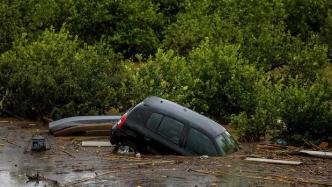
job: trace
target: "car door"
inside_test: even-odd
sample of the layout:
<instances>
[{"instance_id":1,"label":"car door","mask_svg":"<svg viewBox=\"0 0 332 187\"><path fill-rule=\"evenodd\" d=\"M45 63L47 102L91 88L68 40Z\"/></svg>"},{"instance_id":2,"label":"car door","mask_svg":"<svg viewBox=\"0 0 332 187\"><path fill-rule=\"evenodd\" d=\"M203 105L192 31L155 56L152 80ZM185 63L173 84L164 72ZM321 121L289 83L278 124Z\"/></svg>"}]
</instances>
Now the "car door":
<instances>
[{"instance_id":1,"label":"car door","mask_svg":"<svg viewBox=\"0 0 332 187\"><path fill-rule=\"evenodd\" d=\"M197 129L193 128L189 128L186 138L185 144L184 145L184 149L190 152L194 155L208 155L213 156L218 155L218 152L213 141L207 135L201 131Z\"/></svg>"},{"instance_id":2,"label":"car door","mask_svg":"<svg viewBox=\"0 0 332 187\"><path fill-rule=\"evenodd\" d=\"M180 146L182 143L182 139L185 127L185 124L181 122L180 121L170 117L159 113L152 113L148 120L146 125L148 129L150 129L151 134L148 135L151 137L146 137L150 140L150 145L162 152L166 151L171 153L182 154L186 154L185 152Z\"/></svg>"}]
</instances>

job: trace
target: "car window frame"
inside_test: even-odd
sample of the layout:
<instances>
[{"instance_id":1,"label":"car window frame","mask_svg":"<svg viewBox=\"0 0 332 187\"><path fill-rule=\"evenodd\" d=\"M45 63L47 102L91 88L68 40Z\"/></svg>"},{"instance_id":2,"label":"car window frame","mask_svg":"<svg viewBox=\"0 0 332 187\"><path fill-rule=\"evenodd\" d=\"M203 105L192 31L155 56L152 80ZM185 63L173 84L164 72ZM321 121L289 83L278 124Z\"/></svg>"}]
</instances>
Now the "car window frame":
<instances>
[{"instance_id":1,"label":"car window frame","mask_svg":"<svg viewBox=\"0 0 332 187\"><path fill-rule=\"evenodd\" d=\"M158 112L152 111L148 118L147 119L145 123L145 127L150 130L154 132L158 132L158 130L160 126L160 125L163 120L165 116L164 114ZM154 113L157 114L158 114L162 116L156 128L155 129L149 128L148 123L149 120Z\"/></svg>"},{"instance_id":2,"label":"car window frame","mask_svg":"<svg viewBox=\"0 0 332 187\"><path fill-rule=\"evenodd\" d=\"M217 145L216 141L202 129L200 128L196 128L190 125L186 130L186 133L184 137L183 146L182 148L187 151L193 154L199 154L197 153L186 149L186 146L189 135L190 130L193 129L194 129L199 132L206 136L212 143L216 151L216 154L219 155L220 155L220 151L218 146Z\"/></svg>"},{"instance_id":3,"label":"car window frame","mask_svg":"<svg viewBox=\"0 0 332 187\"><path fill-rule=\"evenodd\" d=\"M164 115L160 122L156 131L153 132L155 132L167 141L171 143L180 147L181 149L183 146L183 139L184 133L186 129L186 124L182 121L173 117L164 114ZM161 124L165 118L165 117L169 118L178 122L182 124L183 124L183 128L181 134L180 132L179 143L176 143L170 140L170 138L160 133L159 130Z\"/></svg>"}]
</instances>

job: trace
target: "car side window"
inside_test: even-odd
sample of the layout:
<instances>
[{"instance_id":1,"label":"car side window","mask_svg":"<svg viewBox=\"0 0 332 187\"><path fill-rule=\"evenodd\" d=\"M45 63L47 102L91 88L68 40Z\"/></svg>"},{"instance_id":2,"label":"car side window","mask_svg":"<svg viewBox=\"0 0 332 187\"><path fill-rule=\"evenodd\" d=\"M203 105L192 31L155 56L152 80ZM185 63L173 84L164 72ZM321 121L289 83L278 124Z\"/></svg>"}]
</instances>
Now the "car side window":
<instances>
[{"instance_id":1,"label":"car side window","mask_svg":"<svg viewBox=\"0 0 332 187\"><path fill-rule=\"evenodd\" d=\"M189 131L185 147L185 149L189 151L197 154L200 155L206 154L207 155L217 155L217 152L215 147L212 141L204 134L195 129L191 128Z\"/></svg>"},{"instance_id":2,"label":"car side window","mask_svg":"<svg viewBox=\"0 0 332 187\"><path fill-rule=\"evenodd\" d=\"M172 119L168 117L164 117L159 127L158 132L160 134L166 137L171 141L176 144L179 144L180 137L184 127L184 124L176 120Z\"/></svg>"},{"instance_id":3,"label":"car side window","mask_svg":"<svg viewBox=\"0 0 332 187\"><path fill-rule=\"evenodd\" d=\"M156 130L158 127L163 116L163 115L156 113L152 113L147 122L147 127L153 130Z\"/></svg>"}]
</instances>

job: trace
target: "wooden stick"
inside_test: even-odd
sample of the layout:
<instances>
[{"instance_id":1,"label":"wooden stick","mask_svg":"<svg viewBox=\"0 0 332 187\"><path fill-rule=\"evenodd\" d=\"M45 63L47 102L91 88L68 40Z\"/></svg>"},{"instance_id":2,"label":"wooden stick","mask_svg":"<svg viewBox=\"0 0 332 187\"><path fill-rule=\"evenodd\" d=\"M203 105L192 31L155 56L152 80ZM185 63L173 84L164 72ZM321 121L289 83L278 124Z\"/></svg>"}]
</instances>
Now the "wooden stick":
<instances>
[{"instance_id":1,"label":"wooden stick","mask_svg":"<svg viewBox=\"0 0 332 187\"><path fill-rule=\"evenodd\" d=\"M266 163L278 164L293 165L300 165L303 163L299 161L295 161L279 160L270 159L256 158L252 158L248 157L244 160L249 161L261 162Z\"/></svg>"},{"instance_id":2,"label":"wooden stick","mask_svg":"<svg viewBox=\"0 0 332 187\"><path fill-rule=\"evenodd\" d=\"M111 141L82 141L82 146L85 147L110 147L113 145L109 142Z\"/></svg>"},{"instance_id":3,"label":"wooden stick","mask_svg":"<svg viewBox=\"0 0 332 187\"><path fill-rule=\"evenodd\" d=\"M306 150L302 150L298 152L301 153L302 153L310 156L322 158L328 158L332 159L332 152L315 151Z\"/></svg>"}]
</instances>

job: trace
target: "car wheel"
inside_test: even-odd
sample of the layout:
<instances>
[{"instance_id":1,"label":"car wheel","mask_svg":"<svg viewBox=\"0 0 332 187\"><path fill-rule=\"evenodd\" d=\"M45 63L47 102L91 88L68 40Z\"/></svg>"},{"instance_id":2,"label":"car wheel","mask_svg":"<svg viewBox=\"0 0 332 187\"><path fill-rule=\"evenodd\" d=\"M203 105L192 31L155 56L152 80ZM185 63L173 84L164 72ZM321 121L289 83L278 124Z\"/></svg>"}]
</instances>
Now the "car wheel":
<instances>
[{"instance_id":1,"label":"car wheel","mask_svg":"<svg viewBox=\"0 0 332 187\"><path fill-rule=\"evenodd\" d=\"M135 145L136 144L134 144L130 142L124 142L122 143L121 143L115 147L114 152L118 154L129 155L133 155L137 153L137 149Z\"/></svg>"}]
</instances>

